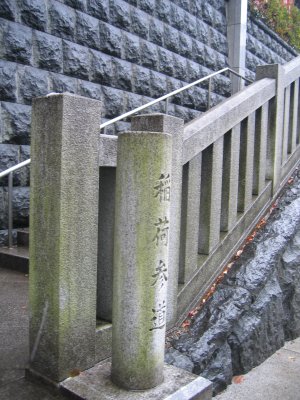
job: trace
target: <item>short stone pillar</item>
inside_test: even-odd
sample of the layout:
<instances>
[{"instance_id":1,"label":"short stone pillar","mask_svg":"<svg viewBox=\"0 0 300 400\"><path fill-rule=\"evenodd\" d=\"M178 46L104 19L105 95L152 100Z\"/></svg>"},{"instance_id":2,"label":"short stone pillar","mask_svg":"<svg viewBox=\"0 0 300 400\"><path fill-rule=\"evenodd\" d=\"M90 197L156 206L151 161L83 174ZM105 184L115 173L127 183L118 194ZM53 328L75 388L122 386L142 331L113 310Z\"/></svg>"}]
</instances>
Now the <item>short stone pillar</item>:
<instances>
[{"instance_id":1,"label":"short stone pillar","mask_svg":"<svg viewBox=\"0 0 300 400\"><path fill-rule=\"evenodd\" d=\"M68 94L52 94L33 101L32 120L30 220L30 272L29 276L30 316L30 360L29 371L36 373L52 381L58 382L70 376L73 370L83 370L94 365L95 361L96 301L98 212L99 162L99 128L101 105L99 101Z\"/></svg>"},{"instance_id":2,"label":"short stone pillar","mask_svg":"<svg viewBox=\"0 0 300 400\"><path fill-rule=\"evenodd\" d=\"M266 174L266 178L272 180L273 194L275 194L280 187L281 177L282 154L283 140L284 114L285 92L284 79L284 68L279 64L271 64L269 65L257 66L256 73L256 80L267 78L276 79L276 96L270 101L268 113L269 115L268 119L269 123L268 128L267 153Z\"/></svg>"},{"instance_id":3,"label":"short stone pillar","mask_svg":"<svg viewBox=\"0 0 300 400\"><path fill-rule=\"evenodd\" d=\"M120 387L131 390L142 390L154 387L163 382L163 375L167 301L168 257L170 213L171 172L172 164L172 137L164 133L135 131L121 134L118 139L118 153L116 190L114 269L113 286L113 333L112 356L112 381Z\"/></svg>"}]
</instances>

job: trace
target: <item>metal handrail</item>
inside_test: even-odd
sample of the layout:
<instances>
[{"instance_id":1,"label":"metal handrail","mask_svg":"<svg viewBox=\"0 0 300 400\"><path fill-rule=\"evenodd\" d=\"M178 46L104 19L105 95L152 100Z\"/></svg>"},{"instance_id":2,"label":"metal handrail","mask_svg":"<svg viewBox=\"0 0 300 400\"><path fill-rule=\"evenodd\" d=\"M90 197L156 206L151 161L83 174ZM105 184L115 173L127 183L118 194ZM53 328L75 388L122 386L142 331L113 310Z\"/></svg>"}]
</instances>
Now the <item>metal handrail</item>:
<instances>
[{"instance_id":1,"label":"metal handrail","mask_svg":"<svg viewBox=\"0 0 300 400\"><path fill-rule=\"evenodd\" d=\"M15 171L29 164L30 164L31 160L32 159L28 159L20 163L15 165L16 166L11 167L6 170L2 172L0 172L0 178L2 178Z\"/></svg>"},{"instance_id":2,"label":"metal handrail","mask_svg":"<svg viewBox=\"0 0 300 400\"><path fill-rule=\"evenodd\" d=\"M195 81L171 92L147 103L131 111L125 113L120 116L106 122L100 125L100 129L107 127L107 126L126 118L135 114L155 104L164 100L167 100L166 107L166 112L167 114L168 99L173 96L201 83L206 80L210 80L209 89L211 92L211 79L217 75L228 71L233 74L241 78L250 83L254 83L251 80L239 74L235 71L228 67L220 70ZM208 105L210 109L210 91L209 93L208 100Z\"/></svg>"},{"instance_id":3,"label":"metal handrail","mask_svg":"<svg viewBox=\"0 0 300 400\"><path fill-rule=\"evenodd\" d=\"M252 81L245 77L239 74L235 71L228 67L220 70L195 81L171 92L147 103L131 111L125 113L120 116L115 118L100 125L100 130L112 124L135 114L159 102L166 100L166 107L165 109L167 115L168 111L169 98L188 89L205 81L205 80L209 80L208 101L208 109L210 109L211 103L212 78L217 75L228 71L233 74L250 83L252 83ZM30 164L31 160L30 158L4 171L0 172L0 179L8 175L8 245L10 249L13 245L13 240L12 236L13 224L12 198L13 182L13 172L25 166Z\"/></svg>"},{"instance_id":4,"label":"metal handrail","mask_svg":"<svg viewBox=\"0 0 300 400\"><path fill-rule=\"evenodd\" d=\"M0 178L2 178L8 175L8 246L10 249L13 245L13 237L12 233L13 229L13 211L12 207L13 185L13 172L25 166L30 164L31 160L32 159L28 159L0 173Z\"/></svg>"},{"instance_id":5,"label":"metal handrail","mask_svg":"<svg viewBox=\"0 0 300 400\"><path fill-rule=\"evenodd\" d=\"M0 178L2 178L8 175L8 246L10 249L13 245L13 239L12 235L13 227L13 213L12 206L13 184L13 172L25 166L30 164L31 160L32 159L28 159L0 173Z\"/></svg>"}]
</instances>

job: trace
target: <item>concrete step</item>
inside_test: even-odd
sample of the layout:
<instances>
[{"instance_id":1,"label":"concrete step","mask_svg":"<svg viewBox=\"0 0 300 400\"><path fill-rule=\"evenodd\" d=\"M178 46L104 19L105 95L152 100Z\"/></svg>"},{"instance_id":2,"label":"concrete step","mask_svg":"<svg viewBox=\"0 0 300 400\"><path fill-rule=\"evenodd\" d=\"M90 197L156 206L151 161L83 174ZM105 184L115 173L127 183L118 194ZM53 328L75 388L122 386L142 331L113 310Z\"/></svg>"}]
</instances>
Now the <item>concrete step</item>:
<instances>
[{"instance_id":1,"label":"concrete step","mask_svg":"<svg viewBox=\"0 0 300 400\"><path fill-rule=\"evenodd\" d=\"M17 230L17 245L20 246L29 246L29 228L22 228Z\"/></svg>"},{"instance_id":2,"label":"concrete step","mask_svg":"<svg viewBox=\"0 0 300 400\"><path fill-rule=\"evenodd\" d=\"M25 273L29 273L29 251L28 246L17 246L19 247L8 248L4 247L0 248L0 267L8 269L15 270Z\"/></svg>"}]
</instances>

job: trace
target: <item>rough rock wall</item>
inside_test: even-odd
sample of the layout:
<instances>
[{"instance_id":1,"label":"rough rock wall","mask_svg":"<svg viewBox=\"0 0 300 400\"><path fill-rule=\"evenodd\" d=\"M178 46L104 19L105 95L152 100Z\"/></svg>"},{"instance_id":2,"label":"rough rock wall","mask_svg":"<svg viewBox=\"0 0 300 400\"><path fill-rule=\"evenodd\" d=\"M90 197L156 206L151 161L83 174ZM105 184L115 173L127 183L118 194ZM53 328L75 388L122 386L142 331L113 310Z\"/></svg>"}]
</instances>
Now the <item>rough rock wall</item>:
<instances>
[{"instance_id":1,"label":"rough rock wall","mask_svg":"<svg viewBox=\"0 0 300 400\"><path fill-rule=\"evenodd\" d=\"M173 0L60 0L1 0L0 8L0 171L28 157L30 141L31 102L33 97L41 96L53 91L60 92L67 91L101 100L103 104L103 121L119 115L159 96L226 66L228 50L226 34L226 23L225 0ZM207 85L174 97L168 113L182 118L186 121L192 119L207 107ZM16 226L28 225L28 220L24 216L26 201L28 215L28 190L17 186L14 204ZM212 105L230 95L230 79L220 75L214 82ZM0 181L0 215L6 214L7 196L5 181ZM259 27L254 37L276 48L277 41L266 37L265 32L259 36ZM119 132L129 125L121 121L106 133ZM22 183L15 177L16 185L28 185L28 170L23 173ZM6 216L0 219L0 231L7 228ZM148 111L164 112L164 105L160 104ZM265 50L261 44L253 49L262 48L262 57L254 60L264 62ZM292 55L280 53L280 62L287 61ZM278 62L275 49L272 54L272 62Z\"/></svg>"},{"instance_id":2,"label":"rough rock wall","mask_svg":"<svg viewBox=\"0 0 300 400\"><path fill-rule=\"evenodd\" d=\"M296 183L283 196L264 228L260 231L251 244L247 245L241 256L235 263L215 292L193 321L190 330L173 341L172 346L167 352L166 361L207 378L213 381L215 394L230 384L233 376L245 373L262 362L283 345L285 340L290 340L300 335L300 180L295 176Z\"/></svg>"}]
</instances>

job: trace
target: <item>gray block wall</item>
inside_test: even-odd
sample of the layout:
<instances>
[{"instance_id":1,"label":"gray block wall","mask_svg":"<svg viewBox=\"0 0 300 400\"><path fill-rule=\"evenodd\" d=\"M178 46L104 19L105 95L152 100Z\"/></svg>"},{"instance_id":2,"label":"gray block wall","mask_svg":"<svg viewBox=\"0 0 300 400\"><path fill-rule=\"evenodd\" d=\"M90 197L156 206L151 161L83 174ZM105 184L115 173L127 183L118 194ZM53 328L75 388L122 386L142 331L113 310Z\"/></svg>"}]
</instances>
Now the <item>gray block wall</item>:
<instances>
[{"instance_id":1,"label":"gray block wall","mask_svg":"<svg viewBox=\"0 0 300 400\"><path fill-rule=\"evenodd\" d=\"M246 76L251 80L255 80L255 73L257 65L272 64L274 63L283 64L297 56L298 54L295 50L280 38L276 33L272 31L262 22L250 16L248 20L247 30L246 55L246 64L247 72Z\"/></svg>"},{"instance_id":2,"label":"gray block wall","mask_svg":"<svg viewBox=\"0 0 300 400\"><path fill-rule=\"evenodd\" d=\"M22 160L25 152L29 153L31 106L32 98L52 92L69 92L103 101L103 121L114 117L221 68L227 66L227 47L225 0L173 0L62 0L0 0L0 171ZM249 26L247 62L248 76L253 77L256 64L268 62L284 62L293 57L293 51L285 46L261 27L250 21ZM207 85L174 97L169 109L169 113L188 121L207 108ZM230 79L220 75L214 82L212 106L230 94ZM28 217L24 219L22 202L14 201L15 225L28 225ZM0 215L7 212L5 181L0 183ZM117 133L128 127L128 122L120 122L105 133ZM158 104L148 111L164 112L164 104ZM0 245L1 241L1 231L7 228L5 217L0 222ZM28 177L19 182L16 176L17 185L28 186ZM17 186L16 191L25 190Z\"/></svg>"}]
</instances>

